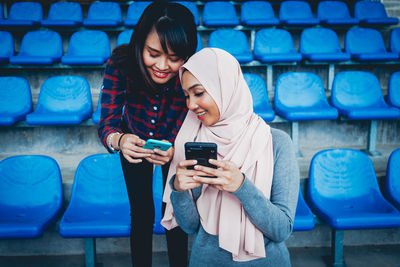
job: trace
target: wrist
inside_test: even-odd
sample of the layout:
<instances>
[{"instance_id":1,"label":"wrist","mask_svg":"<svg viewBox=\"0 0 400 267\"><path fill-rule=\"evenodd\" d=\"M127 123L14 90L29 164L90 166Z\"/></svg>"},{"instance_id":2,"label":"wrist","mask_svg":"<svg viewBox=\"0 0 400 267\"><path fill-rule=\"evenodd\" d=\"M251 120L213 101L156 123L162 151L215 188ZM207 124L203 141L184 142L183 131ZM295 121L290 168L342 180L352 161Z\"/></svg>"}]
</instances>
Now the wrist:
<instances>
[{"instance_id":1,"label":"wrist","mask_svg":"<svg viewBox=\"0 0 400 267\"><path fill-rule=\"evenodd\" d=\"M117 136L122 135L118 132L114 132L110 134L109 135L107 139L107 144L109 149L113 152L114 152L114 153L119 151L119 149L115 144L115 136Z\"/></svg>"}]
</instances>

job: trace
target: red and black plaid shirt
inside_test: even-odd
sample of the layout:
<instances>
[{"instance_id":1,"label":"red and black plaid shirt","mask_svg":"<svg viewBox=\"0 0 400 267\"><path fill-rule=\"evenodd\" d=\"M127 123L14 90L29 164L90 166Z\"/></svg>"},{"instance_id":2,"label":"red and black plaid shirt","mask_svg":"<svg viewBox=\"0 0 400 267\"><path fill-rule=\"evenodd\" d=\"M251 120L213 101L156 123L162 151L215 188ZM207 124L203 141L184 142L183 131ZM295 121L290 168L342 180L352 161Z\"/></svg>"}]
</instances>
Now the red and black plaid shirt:
<instances>
[{"instance_id":1,"label":"red and black plaid shirt","mask_svg":"<svg viewBox=\"0 0 400 267\"><path fill-rule=\"evenodd\" d=\"M110 151L107 144L107 136L113 132L127 132L132 133L145 140L151 138L159 140L165 139L173 143L187 113L186 101L180 83L179 78L174 78L158 91L153 93L148 90L134 88L132 79L127 75L125 71L117 67L113 62L111 57L107 63L104 76L102 93L101 98L101 116L98 130L98 134L104 146Z\"/></svg>"}]
</instances>

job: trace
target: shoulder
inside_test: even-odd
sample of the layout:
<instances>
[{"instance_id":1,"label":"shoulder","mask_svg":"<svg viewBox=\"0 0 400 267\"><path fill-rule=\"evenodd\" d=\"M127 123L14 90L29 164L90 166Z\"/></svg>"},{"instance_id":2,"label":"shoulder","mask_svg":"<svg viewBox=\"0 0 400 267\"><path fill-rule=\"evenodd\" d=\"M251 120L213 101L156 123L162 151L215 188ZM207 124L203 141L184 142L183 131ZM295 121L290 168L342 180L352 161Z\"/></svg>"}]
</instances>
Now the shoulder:
<instances>
[{"instance_id":1,"label":"shoulder","mask_svg":"<svg viewBox=\"0 0 400 267\"><path fill-rule=\"evenodd\" d=\"M289 135L285 132L281 130L277 129L271 127L271 131L273 146L274 156L278 156L282 154L283 153L294 153L294 150L293 143Z\"/></svg>"}]
</instances>

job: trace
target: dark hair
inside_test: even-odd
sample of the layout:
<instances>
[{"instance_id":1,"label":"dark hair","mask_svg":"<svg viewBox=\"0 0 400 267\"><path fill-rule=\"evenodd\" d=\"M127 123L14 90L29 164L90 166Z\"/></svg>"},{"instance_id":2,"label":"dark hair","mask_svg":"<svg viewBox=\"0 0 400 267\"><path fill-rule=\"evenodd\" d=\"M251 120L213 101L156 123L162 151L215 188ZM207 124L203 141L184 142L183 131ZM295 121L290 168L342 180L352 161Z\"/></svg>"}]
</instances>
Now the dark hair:
<instances>
[{"instance_id":1,"label":"dark hair","mask_svg":"<svg viewBox=\"0 0 400 267\"><path fill-rule=\"evenodd\" d=\"M180 58L186 60L195 53L197 45L197 31L193 15L185 6L176 3L158 2L153 2L145 9L135 28L130 41L129 45L122 45L114 49L113 54L116 64L127 68L128 73L133 76L135 85L148 88L156 88L156 84L152 80L147 71L144 64L142 55L145 41L148 35L154 27L159 37L161 45L165 53L168 53L168 47Z\"/></svg>"}]
</instances>

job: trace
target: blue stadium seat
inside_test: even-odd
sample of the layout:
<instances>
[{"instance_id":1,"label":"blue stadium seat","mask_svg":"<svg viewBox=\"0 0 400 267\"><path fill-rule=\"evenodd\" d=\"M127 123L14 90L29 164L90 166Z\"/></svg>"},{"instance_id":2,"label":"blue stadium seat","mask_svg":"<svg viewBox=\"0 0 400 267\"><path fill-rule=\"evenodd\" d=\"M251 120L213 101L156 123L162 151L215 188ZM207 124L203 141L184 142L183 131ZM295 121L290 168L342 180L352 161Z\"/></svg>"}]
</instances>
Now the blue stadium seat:
<instances>
[{"instance_id":1,"label":"blue stadium seat","mask_svg":"<svg viewBox=\"0 0 400 267\"><path fill-rule=\"evenodd\" d=\"M216 30L211 33L209 37L208 44L209 47L214 47L222 49L228 52L234 56L240 63L246 63L252 61L253 57L251 53L246 35L242 32L238 30L232 29L222 29L220 30Z\"/></svg>"},{"instance_id":2,"label":"blue stadium seat","mask_svg":"<svg viewBox=\"0 0 400 267\"><path fill-rule=\"evenodd\" d=\"M46 229L55 223L60 213L63 206L63 193L61 175L59 167L56 161L48 156L36 155L20 155L6 158L0 162L0 238L35 238L41 236Z\"/></svg>"},{"instance_id":3,"label":"blue stadium seat","mask_svg":"<svg viewBox=\"0 0 400 267\"><path fill-rule=\"evenodd\" d=\"M390 202L400 210L400 171L399 173L400 167L400 147L392 152L389 158L386 171L385 191L385 195L389 200Z\"/></svg>"},{"instance_id":4,"label":"blue stadium seat","mask_svg":"<svg viewBox=\"0 0 400 267\"><path fill-rule=\"evenodd\" d=\"M264 26L279 25L279 20L275 16L274 11L270 3L265 1L245 1L241 6L241 24L248 26Z\"/></svg>"},{"instance_id":5,"label":"blue stadium seat","mask_svg":"<svg viewBox=\"0 0 400 267\"><path fill-rule=\"evenodd\" d=\"M194 17L195 23L197 27L199 24L199 15L197 7L195 3L190 1L175 1L173 2L178 3L185 6L186 7L190 10Z\"/></svg>"},{"instance_id":6,"label":"blue stadium seat","mask_svg":"<svg viewBox=\"0 0 400 267\"><path fill-rule=\"evenodd\" d=\"M282 24L290 26L306 26L315 25L319 24L319 19L314 17L312 13L310 5L305 1L283 1L280 6L279 15L279 19Z\"/></svg>"},{"instance_id":7,"label":"blue stadium seat","mask_svg":"<svg viewBox=\"0 0 400 267\"><path fill-rule=\"evenodd\" d=\"M361 61L391 60L395 60L399 58L399 53L387 52L382 36L378 30L367 28L354 28L349 30L346 34L345 43L345 48L346 52L350 53L352 58Z\"/></svg>"},{"instance_id":8,"label":"blue stadium seat","mask_svg":"<svg viewBox=\"0 0 400 267\"><path fill-rule=\"evenodd\" d=\"M290 121L313 120L336 119L338 116L338 111L330 105L327 100L322 82L318 75L308 72L286 72L278 77L275 87L274 108L279 115Z\"/></svg>"},{"instance_id":9,"label":"blue stadium seat","mask_svg":"<svg viewBox=\"0 0 400 267\"><path fill-rule=\"evenodd\" d=\"M15 26L20 27L39 26L43 18L43 12L41 4L38 2L16 2L11 5L8 15L7 19L0 20L0 26Z\"/></svg>"},{"instance_id":10,"label":"blue stadium seat","mask_svg":"<svg viewBox=\"0 0 400 267\"><path fill-rule=\"evenodd\" d=\"M197 43L196 52L200 51L203 47L201 37L199 33L197 33Z\"/></svg>"},{"instance_id":11,"label":"blue stadium seat","mask_svg":"<svg viewBox=\"0 0 400 267\"><path fill-rule=\"evenodd\" d=\"M256 74L244 73L244 78L251 92L253 101L253 106L254 112L267 122L273 121L275 117L275 112L271 107L269 102L268 93L264 80L260 76Z\"/></svg>"},{"instance_id":12,"label":"blue stadium seat","mask_svg":"<svg viewBox=\"0 0 400 267\"><path fill-rule=\"evenodd\" d=\"M0 63L4 63L8 62L10 57L14 55L14 40L12 35L8 32L4 31L0 31Z\"/></svg>"},{"instance_id":13,"label":"blue stadium seat","mask_svg":"<svg viewBox=\"0 0 400 267\"><path fill-rule=\"evenodd\" d=\"M378 184L374 168L371 161L368 156L360 151L351 149L332 149L319 152L312 159L309 171L308 192L308 203L315 214L320 218L328 223L332 229L332 238L333 266L343 266L343 246L343 230L354 229L364 229L398 227L400 226L400 212L383 197Z\"/></svg>"},{"instance_id":14,"label":"blue stadium seat","mask_svg":"<svg viewBox=\"0 0 400 267\"><path fill-rule=\"evenodd\" d=\"M90 117L92 113L92 101L90 87L86 79L78 76L55 76L47 79L42 84L36 108L34 112L27 115L26 120L27 124L34 125L75 125Z\"/></svg>"},{"instance_id":15,"label":"blue stadium seat","mask_svg":"<svg viewBox=\"0 0 400 267\"><path fill-rule=\"evenodd\" d=\"M125 25L128 26L135 26L138 22L143 12L150 3L151 5L151 1L135 1L129 5L127 12L126 18L124 22Z\"/></svg>"},{"instance_id":16,"label":"blue stadium seat","mask_svg":"<svg viewBox=\"0 0 400 267\"><path fill-rule=\"evenodd\" d=\"M398 108L400 108L400 71L399 71L392 74L389 81L388 92L388 102L389 104Z\"/></svg>"},{"instance_id":17,"label":"blue stadium seat","mask_svg":"<svg viewBox=\"0 0 400 267\"><path fill-rule=\"evenodd\" d=\"M155 211L155 216L154 220L155 220L153 228L153 233L158 234L162 234L166 233L164 228L161 224L162 214L162 207L163 189L163 185L162 168L159 166L155 166L153 177L153 199Z\"/></svg>"},{"instance_id":18,"label":"blue stadium seat","mask_svg":"<svg viewBox=\"0 0 400 267\"><path fill-rule=\"evenodd\" d=\"M361 24L368 25L394 25L399 22L398 18L388 17L384 6L381 2L377 1L357 1L354 6L354 14L355 18L359 19Z\"/></svg>"},{"instance_id":19,"label":"blue stadium seat","mask_svg":"<svg viewBox=\"0 0 400 267\"><path fill-rule=\"evenodd\" d=\"M400 28L396 28L392 30L390 36L390 51L396 53L400 54Z\"/></svg>"},{"instance_id":20,"label":"blue stadium seat","mask_svg":"<svg viewBox=\"0 0 400 267\"><path fill-rule=\"evenodd\" d=\"M84 30L73 33L70 39L69 44L68 51L66 55L61 58L63 64L75 65L96 64L102 64L109 58L111 53L110 42L108 36L105 32L96 30Z\"/></svg>"},{"instance_id":21,"label":"blue stadium seat","mask_svg":"<svg viewBox=\"0 0 400 267\"><path fill-rule=\"evenodd\" d=\"M321 24L333 26L333 25L350 26L358 24L359 20L350 16L350 13L347 6L345 2L339 1L321 1L318 5L317 12L317 16L320 20Z\"/></svg>"},{"instance_id":22,"label":"blue stadium seat","mask_svg":"<svg viewBox=\"0 0 400 267\"><path fill-rule=\"evenodd\" d=\"M306 202L305 202L301 189L299 191L297 206L293 227L293 231L304 231L311 230L314 228L315 224L314 216L311 210Z\"/></svg>"},{"instance_id":23,"label":"blue stadium seat","mask_svg":"<svg viewBox=\"0 0 400 267\"><path fill-rule=\"evenodd\" d=\"M337 34L333 30L325 28L309 28L303 30L300 39L300 52L302 53L303 57L312 61L343 61L350 60L350 54L342 52L339 40Z\"/></svg>"},{"instance_id":24,"label":"blue stadium seat","mask_svg":"<svg viewBox=\"0 0 400 267\"><path fill-rule=\"evenodd\" d=\"M4 12L3 7L4 6L0 5L0 20L3 20L4 18Z\"/></svg>"},{"instance_id":25,"label":"blue stadium seat","mask_svg":"<svg viewBox=\"0 0 400 267\"><path fill-rule=\"evenodd\" d=\"M215 26L236 26L240 23L237 17L236 11L232 3L223 1L211 1L205 3L203 11L202 21L204 26L210 27Z\"/></svg>"},{"instance_id":26,"label":"blue stadium seat","mask_svg":"<svg viewBox=\"0 0 400 267\"><path fill-rule=\"evenodd\" d=\"M128 29L130 30L125 30L120 33L117 38L117 46L121 45L122 44L129 44L133 31L133 29Z\"/></svg>"},{"instance_id":27,"label":"blue stadium seat","mask_svg":"<svg viewBox=\"0 0 400 267\"><path fill-rule=\"evenodd\" d=\"M89 8L87 18L83 22L83 26L119 26L122 22L122 16L120 7L118 3L114 2L106 2L96 1L91 4Z\"/></svg>"},{"instance_id":28,"label":"blue stadium seat","mask_svg":"<svg viewBox=\"0 0 400 267\"><path fill-rule=\"evenodd\" d=\"M254 48L254 58L263 62L292 62L299 61L302 59L302 55L295 50L293 40L289 32L283 29L277 29L272 28L268 29L263 29L257 32L255 37Z\"/></svg>"},{"instance_id":29,"label":"blue stadium seat","mask_svg":"<svg viewBox=\"0 0 400 267\"><path fill-rule=\"evenodd\" d=\"M345 116L350 119L394 119L400 117L400 110L390 106L384 100L379 80L371 73L363 71L342 71L335 75L333 83L331 99L332 105L338 109L340 114Z\"/></svg>"},{"instance_id":30,"label":"blue stadium seat","mask_svg":"<svg viewBox=\"0 0 400 267\"><path fill-rule=\"evenodd\" d=\"M13 125L16 121L24 120L26 115L32 111L32 101L31 90L28 82L25 78L19 77L0 77L0 126L9 126Z\"/></svg>"},{"instance_id":31,"label":"blue stadium seat","mask_svg":"<svg viewBox=\"0 0 400 267\"><path fill-rule=\"evenodd\" d=\"M63 54L63 49L61 36L56 32L49 30L42 30L38 31L34 31L28 32L24 35L19 51L18 55L10 57L10 64L27 65L32 64L43 65L47 65L59 62Z\"/></svg>"},{"instance_id":32,"label":"blue stadium seat","mask_svg":"<svg viewBox=\"0 0 400 267\"><path fill-rule=\"evenodd\" d=\"M100 89L99 98L98 96L98 101L96 109L93 113L92 115L92 119L93 123L98 124L100 120L101 114L101 100L102 90L104 86L102 85Z\"/></svg>"},{"instance_id":33,"label":"blue stadium seat","mask_svg":"<svg viewBox=\"0 0 400 267\"><path fill-rule=\"evenodd\" d=\"M82 9L79 3L73 2L56 2L51 4L48 15L47 19L42 21L41 24L45 26L55 27L53 26L62 27L74 27L78 26L82 24L83 18Z\"/></svg>"}]
</instances>

